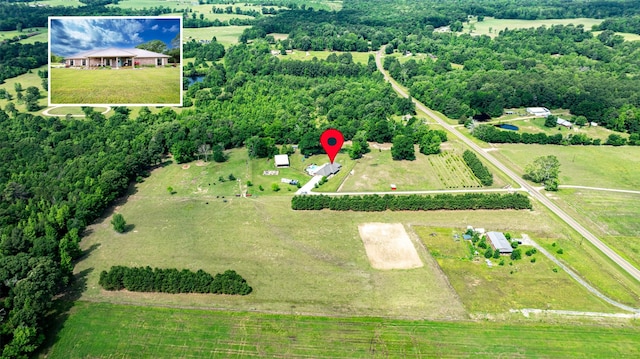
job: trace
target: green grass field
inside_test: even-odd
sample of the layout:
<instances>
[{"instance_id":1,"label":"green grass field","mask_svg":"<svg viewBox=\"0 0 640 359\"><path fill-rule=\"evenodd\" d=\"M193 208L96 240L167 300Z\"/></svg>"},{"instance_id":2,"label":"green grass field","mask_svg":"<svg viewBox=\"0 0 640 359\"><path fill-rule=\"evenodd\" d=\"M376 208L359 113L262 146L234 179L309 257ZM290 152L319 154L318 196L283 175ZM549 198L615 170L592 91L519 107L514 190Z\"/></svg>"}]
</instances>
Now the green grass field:
<instances>
[{"instance_id":1,"label":"green grass field","mask_svg":"<svg viewBox=\"0 0 640 359\"><path fill-rule=\"evenodd\" d=\"M0 42L7 39L11 39L17 36L28 34L35 32L38 34L18 41L23 44L32 44L36 42L40 42L44 43L48 42L48 27L34 27L24 29L20 32L16 31L0 31Z\"/></svg>"},{"instance_id":2,"label":"green grass field","mask_svg":"<svg viewBox=\"0 0 640 359\"><path fill-rule=\"evenodd\" d=\"M183 29L183 41L190 41L191 39L200 40L210 40L215 36L218 41L226 47L238 43L238 38L248 26L225 26L221 27L191 28Z\"/></svg>"},{"instance_id":3,"label":"green grass field","mask_svg":"<svg viewBox=\"0 0 640 359\"><path fill-rule=\"evenodd\" d=\"M156 68L95 70L55 68L51 69L51 104L176 104L181 102L180 93L181 86L180 81L180 67Z\"/></svg>"},{"instance_id":4,"label":"green grass field","mask_svg":"<svg viewBox=\"0 0 640 359\"><path fill-rule=\"evenodd\" d=\"M638 34L628 33L616 32L617 35L621 35L627 41L640 41L640 35ZM603 31L593 31L593 35L596 36L597 36Z\"/></svg>"},{"instance_id":5,"label":"green grass field","mask_svg":"<svg viewBox=\"0 0 640 359\"><path fill-rule=\"evenodd\" d=\"M524 173L524 167L533 161L536 156L554 155L560 160L560 184L589 186L596 187L634 190L640 188L640 147L628 146L621 147L603 146L555 146L515 144L499 144L493 145L500 150L491 153L498 158L507 163L518 173Z\"/></svg>"},{"instance_id":6,"label":"green grass field","mask_svg":"<svg viewBox=\"0 0 640 359\"><path fill-rule=\"evenodd\" d=\"M518 126L520 132L535 133L545 133L548 135L553 135L559 133L566 137L569 134L584 134L591 138L601 139L603 144L611 133L615 133L627 138L628 134L616 132L610 130L602 126L593 126L595 127L585 126L581 127L575 126L571 129L560 126L550 128L544 126L545 118L537 118L517 120L508 120L515 115L507 115L491 121L494 123L502 123L502 122ZM569 115L561 115L554 111L559 117L571 121L573 116Z\"/></svg>"},{"instance_id":7,"label":"green grass field","mask_svg":"<svg viewBox=\"0 0 640 359\"><path fill-rule=\"evenodd\" d=\"M568 24L578 25L583 24L586 30L590 30L592 26L600 24L603 20L599 19L584 18L564 19L527 20L513 19L497 19L490 17L485 17L484 21L480 22L473 20L468 24L464 24L463 33L469 33L470 29L470 25L474 25L473 35L487 35L493 37L497 36L499 32L505 29L536 28L541 26L545 26L549 27L553 25L570 25Z\"/></svg>"},{"instance_id":8,"label":"green grass field","mask_svg":"<svg viewBox=\"0 0 640 359\"><path fill-rule=\"evenodd\" d=\"M20 83L23 89L33 86L37 87L40 91L41 97L38 102L43 110L47 105L47 99L48 93L42 87L42 79L37 75L37 71L48 70L46 65L39 68L30 70L33 71L16 77L6 79L4 83L0 84L0 88L6 89L13 97L12 102L17 109L21 112L27 112L25 104L19 104L16 98L15 83ZM0 99L0 106L3 110L9 101L5 99ZM42 111L32 112L33 113L39 113Z\"/></svg>"},{"instance_id":9,"label":"green grass field","mask_svg":"<svg viewBox=\"0 0 640 359\"><path fill-rule=\"evenodd\" d=\"M588 228L606 243L629 261L636 266L640 266L640 227L640 223L637 219L640 208L637 204L640 200L640 194L621 193L579 189L561 189L557 194L564 205L565 210L583 219Z\"/></svg>"},{"instance_id":10,"label":"green grass field","mask_svg":"<svg viewBox=\"0 0 640 359\"><path fill-rule=\"evenodd\" d=\"M492 268L487 265L482 252L472 260L468 258L470 254L468 241L461 240L455 241L452 236L453 228L415 227L416 232L430 252L436 259L468 310L474 313L504 311L514 308L558 309L603 312L619 312L618 308L611 306L594 295L578 284L564 271L552 272L556 265L543 255L539 253L529 257L523 253L532 247L521 246L522 260L513 261L507 256L503 256L499 259L492 259ZM457 233L462 234L467 227L459 227ZM520 237L520 232L512 233L515 238ZM530 258L535 258L537 262L531 263ZM499 265L500 260L504 260L504 265Z\"/></svg>"},{"instance_id":11,"label":"green grass field","mask_svg":"<svg viewBox=\"0 0 640 359\"><path fill-rule=\"evenodd\" d=\"M52 115L56 115L65 116L68 114L75 115L80 115L84 116L84 112L80 106L63 106L59 107L56 107L47 112ZM105 107L93 107L93 111L101 113L108 109Z\"/></svg>"},{"instance_id":12,"label":"green grass field","mask_svg":"<svg viewBox=\"0 0 640 359\"><path fill-rule=\"evenodd\" d=\"M343 53L338 51L303 51L295 50L291 53L286 55L277 55L282 60L292 59L293 60L311 60L315 57L318 59L322 60L326 59L329 55L333 53L339 55ZM355 63L365 64L366 65L368 61L369 55L376 54L368 52L350 52Z\"/></svg>"},{"instance_id":13,"label":"green grass field","mask_svg":"<svg viewBox=\"0 0 640 359\"><path fill-rule=\"evenodd\" d=\"M60 6L75 7L84 6L84 4L77 0L41 0L39 1L35 1L34 3L38 4L42 4L50 6Z\"/></svg>"},{"instance_id":14,"label":"green grass field","mask_svg":"<svg viewBox=\"0 0 640 359\"><path fill-rule=\"evenodd\" d=\"M86 274L87 288L82 299L120 303L156 304L326 315L366 315L381 316L425 318L464 317L462 307L438 270L433 268L431 257L417 246L425 267L411 270L379 271L371 268L358 233L358 224L370 222L398 223L436 227L465 228L469 224L518 233L529 233L534 238L542 238L561 243L566 252L564 256L569 264L602 269L598 271L581 268L581 273L605 292L625 302L636 303L640 285L620 276L616 269L587 248L581 249L576 236L561 223L550 217L540 207L533 211L477 211L393 212L375 213L322 211L318 212L291 211L289 196L283 196L284 189L274 196L269 186L262 193L253 188L255 196L248 198L234 197L239 191L237 181L218 181L232 173L245 184L252 167L260 169L261 159L247 165L244 150L233 150L228 164L222 165L213 163L203 166L192 163L187 166L172 164L156 170L145 182L137 185L135 193L116 208L134 228L123 235L115 233L109 224L109 216L89 228L89 235L82 240L82 247L90 253L76 265L76 272ZM99 271L118 265L173 267L204 270L215 273L231 268L238 271L255 289L249 297L241 297L104 292L96 285ZM534 295L521 302L543 309L548 300ZM172 195L166 190L170 185L176 193ZM496 312L505 312L509 308L495 308Z\"/></svg>"},{"instance_id":15,"label":"green grass field","mask_svg":"<svg viewBox=\"0 0 640 359\"><path fill-rule=\"evenodd\" d=\"M101 303L77 302L60 326L55 341L41 356L51 359L98 358L221 358L258 356L263 357L363 358L368 357L466 357L470 356L486 358L507 357L595 357L637 357L640 344L637 323L595 326L586 324L562 325L538 323L516 324L510 323L405 321L370 318L335 318L175 309L116 305Z\"/></svg>"},{"instance_id":16,"label":"green grass field","mask_svg":"<svg viewBox=\"0 0 640 359\"><path fill-rule=\"evenodd\" d=\"M481 186L473 174L458 154L454 151L446 150L441 154L428 156L421 154L416 150L416 161L392 161L388 143L386 150L373 149L361 159L357 160L353 170L353 175L347 176L340 191L347 192L372 191L390 191L390 184L396 184L398 191L447 189L480 188Z\"/></svg>"}]
</instances>

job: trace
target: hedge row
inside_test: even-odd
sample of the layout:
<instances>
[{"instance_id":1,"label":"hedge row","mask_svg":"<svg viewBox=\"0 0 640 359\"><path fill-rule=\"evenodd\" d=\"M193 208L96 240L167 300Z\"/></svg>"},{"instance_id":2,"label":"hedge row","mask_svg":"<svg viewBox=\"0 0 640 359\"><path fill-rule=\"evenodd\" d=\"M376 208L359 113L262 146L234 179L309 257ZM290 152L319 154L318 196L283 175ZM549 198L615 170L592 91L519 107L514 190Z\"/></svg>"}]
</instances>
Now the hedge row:
<instances>
[{"instance_id":1,"label":"hedge row","mask_svg":"<svg viewBox=\"0 0 640 359\"><path fill-rule=\"evenodd\" d=\"M475 175L480 181L484 186L491 186L493 183L493 176L486 166L484 166L477 156L473 152L469 150L465 150L463 154L463 158L466 163Z\"/></svg>"},{"instance_id":2,"label":"hedge row","mask_svg":"<svg viewBox=\"0 0 640 359\"><path fill-rule=\"evenodd\" d=\"M314 195L294 196L291 203L294 210L321 210L326 208L341 211L364 211L369 212L390 210L395 211L405 210L410 211L445 210L505 209L532 209L528 196L518 193L503 194L467 193L458 195L446 194L440 194L424 196L414 195L403 196L399 195L392 195L336 196Z\"/></svg>"},{"instance_id":3,"label":"hedge row","mask_svg":"<svg viewBox=\"0 0 640 359\"><path fill-rule=\"evenodd\" d=\"M212 275L201 270L195 272L185 269L181 271L174 269L164 269L145 267L134 267L114 266L108 271L100 272L99 284L106 290L117 290L126 289L130 291L143 292L188 293L240 294L245 295L251 293L252 289L242 277L233 270L228 270L221 274Z\"/></svg>"}]
</instances>

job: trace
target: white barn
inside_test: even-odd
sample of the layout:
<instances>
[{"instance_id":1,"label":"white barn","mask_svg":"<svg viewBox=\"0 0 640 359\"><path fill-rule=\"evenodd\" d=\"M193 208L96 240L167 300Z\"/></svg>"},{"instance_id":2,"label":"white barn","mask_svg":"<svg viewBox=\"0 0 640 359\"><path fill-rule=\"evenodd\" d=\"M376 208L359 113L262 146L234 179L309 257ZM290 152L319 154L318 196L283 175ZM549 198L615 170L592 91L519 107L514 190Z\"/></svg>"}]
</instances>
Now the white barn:
<instances>
[{"instance_id":1,"label":"white barn","mask_svg":"<svg viewBox=\"0 0 640 359\"><path fill-rule=\"evenodd\" d=\"M509 254L513 252L513 247L512 249L510 242L506 238L502 232L487 232L486 235L489 240L490 244L494 250L498 250L502 254Z\"/></svg>"},{"instance_id":2,"label":"white barn","mask_svg":"<svg viewBox=\"0 0 640 359\"><path fill-rule=\"evenodd\" d=\"M539 117L546 117L550 115L551 115L551 113L549 109L542 107L529 107L531 108L526 108L526 112L534 116Z\"/></svg>"},{"instance_id":3,"label":"white barn","mask_svg":"<svg viewBox=\"0 0 640 359\"><path fill-rule=\"evenodd\" d=\"M275 166L279 168L289 167L290 164L288 155L286 154L278 154L280 155L275 155L274 158Z\"/></svg>"}]
</instances>

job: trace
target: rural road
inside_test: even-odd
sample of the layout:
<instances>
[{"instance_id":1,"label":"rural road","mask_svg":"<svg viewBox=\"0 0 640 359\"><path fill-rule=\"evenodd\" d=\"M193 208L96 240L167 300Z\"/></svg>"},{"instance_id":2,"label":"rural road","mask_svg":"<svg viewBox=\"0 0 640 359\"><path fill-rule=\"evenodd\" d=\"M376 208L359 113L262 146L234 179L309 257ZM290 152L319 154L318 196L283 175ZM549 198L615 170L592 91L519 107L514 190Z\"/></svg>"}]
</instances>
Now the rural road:
<instances>
[{"instance_id":1,"label":"rural road","mask_svg":"<svg viewBox=\"0 0 640 359\"><path fill-rule=\"evenodd\" d=\"M412 99L417 108L457 137L464 143L482 157L504 173L528 192L532 197L536 199L569 225L581 235L585 238L639 282L640 282L640 270L623 258L601 241L593 234L574 219L562 210L547 197L532 186L494 157L490 153L484 150L451 125L440 118L432 111L415 99ZM380 49L376 55L376 64L379 70L397 93L404 97L408 97L407 93L396 84L384 70L382 66L382 52Z\"/></svg>"},{"instance_id":2,"label":"rural road","mask_svg":"<svg viewBox=\"0 0 640 359\"><path fill-rule=\"evenodd\" d=\"M640 194L640 191L634 190L617 189L607 188L593 187L574 185L559 185L560 188L568 188L581 189L592 190L601 191L616 192L623 193L636 194Z\"/></svg>"},{"instance_id":3,"label":"rural road","mask_svg":"<svg viewBox=\"0 0 640 359\"><path fill-rule=\"evenodd\" d=\"M511 188L507 189L499 188L495 188L493 189L469 189L447 190L426 190L404 191L394 191L372 192L325 192L327 193L319 192L312 192L310 191L307 193L312 194L333 196L356 195L385 195L387 194L394 195L427 194L459 193L481 193L494 192L503 193L501 192L510 193L516 191L523 191L523 189L517 189Z\"/></svg>"}]
</instances>

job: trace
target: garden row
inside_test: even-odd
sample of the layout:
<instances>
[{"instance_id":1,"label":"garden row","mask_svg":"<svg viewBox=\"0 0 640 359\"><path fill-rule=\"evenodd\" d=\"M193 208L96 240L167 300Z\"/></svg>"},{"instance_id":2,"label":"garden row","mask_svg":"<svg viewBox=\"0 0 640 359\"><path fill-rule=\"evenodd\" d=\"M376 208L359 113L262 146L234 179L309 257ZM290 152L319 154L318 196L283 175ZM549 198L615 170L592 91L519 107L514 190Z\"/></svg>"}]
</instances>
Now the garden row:
<instances>
[{"instance_id":1,"label":"garden row","mask_svg":"<svg viewBox=\"0 0 640 359\"><path fill-rule=\"evenodd\" d=\"M491 186L493 183L493 176L486 166L485 167L475 154L469 150L465 150L463 154L463 158L466 163L475 175L480 181L483 185L487 186Z\"/></svg>"},{"instance_id":2,"label":"garden row","mask_svg":"<svg viewBox=\"0 0 640 359\"><path fill-rule=\"evenodd\" d=\"M194 272L184 269L180 272L176 269L164 269L145 267L134 267L114 266L108 271L100 272L99 284L106 290L119 290L126 289L130 291L143 292L188 293L203 293L248 295L253 290L242 277L233 270L228 270L221 274L212 275L201 270Z\"/></svg>"},{"instance_id":3,"label":"garden row","mask_svg":"<svg viewBox=\"0 0 640 359\"><path fill-rule=\"evenodd\" d=\"M294 210L317 210L328 209L340 211L362 211L369 212L390 210L395 211L405 210L412 211L443 210L505 209L532 209L531 204L528 197L520 193L500 194L467 193L462 195L440 194L428 196L408 195L409 196L377 195L351 196L326 196L322 195L312 196L294 196L291 203Z\"/></svg>"},{"instance_id":4,"label":"garden row","mask_svg":"<svg viewBox=\"0 0 640 359\"><path fill-rule=\"evenodd\" d=\"M434 173L438 176L438 178L445 188L478 188L482 187L478 179L464 163L460 156L451 151L445 151L435 156L428 156L429 161L433 168Z\"/></svg>"}]
</instances>

